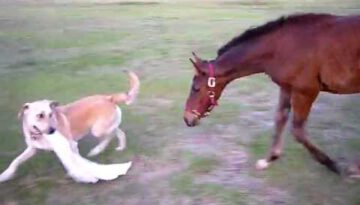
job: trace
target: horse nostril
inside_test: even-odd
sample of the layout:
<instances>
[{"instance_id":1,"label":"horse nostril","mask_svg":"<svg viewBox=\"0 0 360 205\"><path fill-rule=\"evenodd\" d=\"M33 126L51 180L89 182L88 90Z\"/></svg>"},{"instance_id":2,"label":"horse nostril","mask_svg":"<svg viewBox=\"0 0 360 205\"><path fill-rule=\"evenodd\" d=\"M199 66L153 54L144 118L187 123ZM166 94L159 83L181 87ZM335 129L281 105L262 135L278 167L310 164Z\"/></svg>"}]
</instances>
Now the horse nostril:
<instances>
[{"instance_id":1,"label":"horse nostril","mask_svg":"<svg viewBox=\"0 0 360 205\"><path fill-rule=\"evenodd\" d=\"M193 127L198 124L196 119L193 119L189 120L188 118L184 117L184 120L187 126L189 127Z\"/></svg>"},{"instance_id":2,"label":"horse nostril","mask_svg":"<svg viewBox=\"0 0 360 205\"><path fill-rule=\"evenodd\" d=\"M184 120L187 126L189 127L193 127L194 125L193 121L190 121L188 118L184 117Z\"/></svg>"},{"instance_id":3,"label":"horse nostril","mask_svg":"<svg viewBox=\"0 0 360 205\"><path fill-rule=\"evenodd\" d=\"M187 118L185 117L183 118L186 125L189 126L189 123Z\"/></svg>"}]
</instances>

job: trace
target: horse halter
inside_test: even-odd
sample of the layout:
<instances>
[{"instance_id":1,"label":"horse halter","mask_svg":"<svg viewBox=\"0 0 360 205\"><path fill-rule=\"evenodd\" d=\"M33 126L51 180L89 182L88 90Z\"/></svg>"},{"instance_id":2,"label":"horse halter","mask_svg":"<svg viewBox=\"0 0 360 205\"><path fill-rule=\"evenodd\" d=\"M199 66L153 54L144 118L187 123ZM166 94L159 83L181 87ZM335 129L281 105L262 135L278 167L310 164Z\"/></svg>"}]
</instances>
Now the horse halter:
<instances>
[{"instance_id":1,"label":"horse halter","mask_svg":"<svg viewBox=\"0 0 360 205\"><path fill-rule=\"evenodd\" d=\"M204 117L208 116L213 108L218 105L218 103L215 96L216 78L215 77L215 70L212 64L210 62L208 67L209 75L207 82L208 90L208 97L210 101L210 105L206 112L203 114L202 114L197 110L192 110L193 113L199 117Z\"/></svg>"},{"instance_id":2,"label":"horse halter","mask_svg":"<svg viewBox=\"0 0 360 205\"><path fill-rule=\"evenodd\" d=\"M212 108L213 107L218 105L217 101L215 97L215 93L214 88L215 90L216 85L215 70L212 64L210 62L208 67L209 71L209 77L207 82L208 88L209 86L208 94Z\"/></svg>"}]
</instances>

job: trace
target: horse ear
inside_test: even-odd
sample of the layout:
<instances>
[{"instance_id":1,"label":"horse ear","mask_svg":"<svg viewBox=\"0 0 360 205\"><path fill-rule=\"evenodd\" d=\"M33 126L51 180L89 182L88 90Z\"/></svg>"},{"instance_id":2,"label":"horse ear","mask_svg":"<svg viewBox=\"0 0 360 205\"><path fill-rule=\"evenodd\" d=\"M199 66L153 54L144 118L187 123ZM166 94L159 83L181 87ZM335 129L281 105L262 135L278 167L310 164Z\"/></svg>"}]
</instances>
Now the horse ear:
<instances>
[{"instance_id":1,"label":"horse ear","mask_svg":"<svg viewBox=\"0 0 360 205\"><path fill-rule=\"evenodd\" d=\"M19 111L18 114L18 119L21 120L22 119L24 114L26 110L28 110L30 105L28 104L30 103L25 103Z\"/></svg>"},{"instance_id":2,"label":"horse ear","mask_svg":"<svg viewBox=\"0 0 360 205\"><path fill-rule=\"evenodd\" d=\"M192 52L192 54L194 57L196 63L199 64L203 61L203 60L196 55L195 52Z\"/></svg>"},{"instance_id":3,"label":"horse ear","mask_svg":"<svg viewBox=\"0 0 360 205\"><path fill-rule=\"evenodd\" d=\"M196 65L196 61L195 63L190 57L189 59L192 64L193 64L195 75L199 75L199 68L197 64Z\"/></svg>"},{"instance_id":4,"label":"horse ear","mask_svg":"<svg viewBox=\"0 0 360 205\"><path fill-rule=\"evenodd\" d=\"M193 58L194 56L195 61L190 58L189 60L190 60L193 65L194 66L196 75L200 74L201 73L205 73L207 72L205 68L204 70L204 65L206 62L207 61L203 60L194 53L196 52L192 52Z\"/></svg>"}]
</instances>

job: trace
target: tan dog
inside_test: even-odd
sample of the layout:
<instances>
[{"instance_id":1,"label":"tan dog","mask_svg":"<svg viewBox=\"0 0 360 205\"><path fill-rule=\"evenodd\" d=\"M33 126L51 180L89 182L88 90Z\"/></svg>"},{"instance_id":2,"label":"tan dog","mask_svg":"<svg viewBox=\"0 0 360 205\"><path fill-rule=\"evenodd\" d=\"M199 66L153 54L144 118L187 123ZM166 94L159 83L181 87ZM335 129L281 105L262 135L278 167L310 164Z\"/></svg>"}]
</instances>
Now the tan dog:
<instances>
[{"instance_id":1,"label":"tan dog","mask_svg":"<svg viewBox=\"0 0 360 205\"><path fill-rule=\"evenodd\" d=\"M140 82L136 74L129 71L130 83L131 89L126 93L120 93L109 95L98 95L86 97L72 103L60 107L56 102L48 100L37 101L30 103L25 103L19 113L19 117L22 121L24 137L28 147L25 151L12 161L10 165L0 176L0 182L5 181L13 177L19 165L26 161L36 153L36 149L50 150L54 150L53 146L46 140L43 139L43 134L50 135L57 131L62 135L66 137L74 153L78 153L77 141L86 135L90 133L99 139L100 143L89 152L88 156L93 156L102 152L106 147L114 136L118 137L119 143L116 150L123 150L126 146L126 141L125 134L119 128L121 121L122 114L120 109L116 104L123 103L129 105L134 101L139 91Z\"/></svg>"},{"instance_id":2,"label":"tan dog","mask_svg":"<svg viewBox=\"0 0 360 205\"><path fill-rule=\"evenodd\" d=\"M46 100L38 101L31 103L26 103L23 107L19 114L23 121L23 130L25 135L29 135L30 139L35 140L40 137L42 133L50 134L56 130L57 130L65 136L72 140L77 141L89 133L101 140L99 144L89 152L88 156L95 156L104 150L114 135L118 138L119 142L117 150L123 150L126 146L126 141L125 134L119 128L121 121L122 114L120 109L116 104L123 103L128 105L132 103L137 95L139 90L140 83L136 74L132 72L129 72L130 82L131 87L128 93L120 93L109 95L96 95L83 98L67 105L59 106L57 102Z\"/></svg>"}]
</instances>

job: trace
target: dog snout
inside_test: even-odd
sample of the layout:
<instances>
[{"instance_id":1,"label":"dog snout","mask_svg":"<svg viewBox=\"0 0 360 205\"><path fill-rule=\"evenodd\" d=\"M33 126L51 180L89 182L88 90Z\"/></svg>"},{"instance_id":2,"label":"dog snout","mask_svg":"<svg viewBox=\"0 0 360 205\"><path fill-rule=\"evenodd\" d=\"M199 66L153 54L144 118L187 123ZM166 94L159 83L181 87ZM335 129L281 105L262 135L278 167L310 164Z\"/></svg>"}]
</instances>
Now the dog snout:
<instances>
[{"instance_id":1,"label":"dog snout","mask_svg":"<svg viewBox=\"0 0 360 205\"><path fill-rule=\"evenodd\" d=\"M52 134L57 130L55 128L51 127L50 127L48 131L48 134Z\"/></svg>"},{"instance_id":2,"label":"dog snout","mask_svg":"<svg viewBox=\"0 0 360 205\"><path fill-rule=\"evenodd\" d=\"M35 125L32 126L34 130L39 131L40 131L38 127Z\"/></svg>"}]
</instances>

